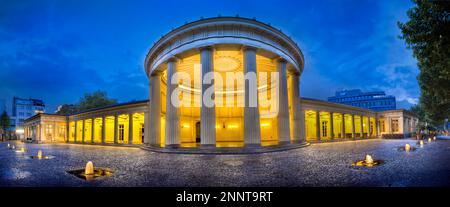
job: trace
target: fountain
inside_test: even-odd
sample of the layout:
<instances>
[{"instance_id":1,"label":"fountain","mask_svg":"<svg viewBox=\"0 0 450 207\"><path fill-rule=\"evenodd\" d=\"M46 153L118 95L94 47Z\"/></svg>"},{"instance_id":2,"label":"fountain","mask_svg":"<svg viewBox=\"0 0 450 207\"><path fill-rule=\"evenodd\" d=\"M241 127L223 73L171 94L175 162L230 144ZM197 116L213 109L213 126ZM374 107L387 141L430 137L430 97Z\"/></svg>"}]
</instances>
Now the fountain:
<instances>
[{"instance_id":1,"label":"fountain","mask_svg":"<svg viewBox=\"0 0 450 207\"><path fill-rule=\"evenodd\" d=\"M382 164L383 161L381 160L374 160L372 156L368 154L367 153L364 160L361 160L353 163L352 165L355 166L360 166L371 167Z\"/></svg>"},{"instance_id":2,"label":"fountain","mask_svg":"<svg viewBox=\"0 0 450 207\"><path fill-rule=\"evenodd\" d=\"M27 150L23 147L22 147L18 150L15 151L18 153L25 153ZM12 148L15 149L15 148L16 147Z\"/></svg>"},{"instance_id":3,"label":"fountain","mask_svg":"<svg viewBox=\"0 0 450 207\"><path fill-rule=\"evenodd\" d=\"M373 164L374 161L373 160L372 156L367 154L365 157L365 162L368 164Z\"/></svg>"},{"instance_id":4,"label":"fountain","mask_svg":"<svg viewBox=\"0 0 450 207\"><path fill-rule=\"evenodd\" d=\"M403 146L398 148L399 151L407 151L405 152L415 151L416 149L415 147L411 147L411 145L407 143L408 144L406 144Z\"/></svg>"},{"instance_id":5,"label":"fountain","mask_svg":"<svg viewBox=\"0 0 450 207\"><path fill-rule=\"evenodd\" d=\"M7 147L9 150L11 147L11 146L8 142Z\"/></svg>"},{"instance_id":6,"label":"fountain","mask_svg":"<svg viewBox=\"0 0 450 207\"><path fill-rule=\"evenodd\" d=\"M85 170L85 174L88 175L93 175L94 173L94 167L92 161L89 161L86 165Z\"/></svg>"},{"instance_id":7,"label":"fountain","mask_svg":"<svg viewBox=\"0 0 450 207\"><path fill-rule=\"evenodd\" d=\"M15 145L12 145L11 148L12 149L14 150L16 148Z\"/></svg>"},{"instance_id":8,"label":"fountain","mask_svg":"<svg viewBox=\"0 0 450 207\"><path fill-rule=\"evenodd\" d=\"M411 146L409 144L405 144L405 148L404 146L405 150L406 151L410 151L411 150Z\"/></svg>"},{"instance_id":9,"label":"fountain","mask_svg":"<svg viewBox=\"0 0 450 207\"><path fill-rule=\"evenodd\" d=\"M436 140L436 136L434 136L433 138L434 142Z\"/></svg>"},{"instance_id":10,"label":"fountain","mask_svg":"<svg viewBox=\"0 0 450 207\"><path fill-rule=\"evenodd\" d=\"M421 146L419 147L423 147L424 145L424 141L422 140L420 140L418 144L419 145Z\"/></svg>"},{"instance_id":11,"label":"fountain","mask_svg":"<svg viewBox=\"0 0 450 207\"><path fill-rule=\"evenodd\" d=\"M30 156L30 158L35 159L43 160L46 159L50 159L54 158L54 156L48 155L49 156L44 156L43 152L41 151L43 150L38 150L38 152L36 156Z\"/></svg>"},{"instance_id":12,"label":"fountain","mask_svg":"<svg viewBox=\"0 0 450 207\"><path fill-rule=\"evenodd\" d=\"M87 181L90 181L98 177L101 177L106 176L104 177L112 176L114 172L113 171L106 168L94 168L93 162L92 161L88 161L84 169L80 169L68 171L67 172L74 175L79 178L83 179Z\"/></svg>"}]
</instances>

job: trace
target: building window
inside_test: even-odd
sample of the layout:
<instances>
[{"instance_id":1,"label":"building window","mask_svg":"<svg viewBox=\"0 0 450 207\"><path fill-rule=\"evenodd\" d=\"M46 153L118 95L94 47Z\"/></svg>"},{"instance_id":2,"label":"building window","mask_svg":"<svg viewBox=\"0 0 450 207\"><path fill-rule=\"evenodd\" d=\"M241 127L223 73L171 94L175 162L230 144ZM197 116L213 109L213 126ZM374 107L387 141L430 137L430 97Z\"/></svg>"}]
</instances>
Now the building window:
<instances>
[{"instance_id":1,"label":"building window","mask_svg":"<svg viewBox=\"0 0 450 207\"><path fill-rule=\"evenodd\" d=\"M381 132L385 132L385 121L383 120L381 121L380 122Z\"/></svg>"},{"instance_id":2,"label":"building window","mask_svg":"<svg viewBox=\"0 0 450 207\"><path fill-rule=\"evenodd\" d=\"M51 125L46 125L45 130L45 134L47 139L52 140L52 136L53 126Z\"/></svg>"},{"instance_id":3,"label":"building window","mask_svg":"<svg viewBox=\"0 0 450 207\"><path fill-rule=\"evenodd\" d=\"M140 126L140 132L141 142L144 143L144 132L145 128L143 123L141 123Z\"/></svg>"},{"instance_id":4,"label":"building window","mask_svg":"<svg viewBox=\"0 0 450 207\"><path fill-rule=\"evenodd\" d=\"M392 127L392 132L398 132L399 130L399 124L398 120L392 120L391 129Z\"/></svg>"},{"instance_id":5,"label":"building window","mask_svg":"<svg viewBox=\"0 0 450 207\"><path fill-rule=\"evenodd\" d=\"M119 140L122 141L124 140L124 124L119 124Z\"/></svg>"},{"instance_id":6,"label":"building window","mask_svg":"<svg viewBox=\"0 0 450 207\"><path fill-rule=\"evenodd\" d=\"M323 121L322 124L322 137L327 137L327 121Z\"/></svg>"}]
</instances>

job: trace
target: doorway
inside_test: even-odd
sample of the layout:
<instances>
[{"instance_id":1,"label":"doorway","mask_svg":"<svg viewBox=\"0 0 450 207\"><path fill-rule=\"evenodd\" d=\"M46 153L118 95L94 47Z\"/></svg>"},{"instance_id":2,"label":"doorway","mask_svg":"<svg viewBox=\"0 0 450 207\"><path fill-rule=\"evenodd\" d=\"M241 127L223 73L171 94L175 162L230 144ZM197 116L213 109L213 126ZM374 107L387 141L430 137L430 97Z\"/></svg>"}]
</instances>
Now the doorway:
<instances>
[{"instance_id":1,"label":"doorway","mask_svg":"<svg viewBox=\"0 0 450 207\"><path fill-rule=\"evenodd\" d=\"M200 121L197 121L195 125L195 133L196 143L200 143L201 141L201 137L200 139L201 135L201 132Z\"/></svg>"}]
</instances>

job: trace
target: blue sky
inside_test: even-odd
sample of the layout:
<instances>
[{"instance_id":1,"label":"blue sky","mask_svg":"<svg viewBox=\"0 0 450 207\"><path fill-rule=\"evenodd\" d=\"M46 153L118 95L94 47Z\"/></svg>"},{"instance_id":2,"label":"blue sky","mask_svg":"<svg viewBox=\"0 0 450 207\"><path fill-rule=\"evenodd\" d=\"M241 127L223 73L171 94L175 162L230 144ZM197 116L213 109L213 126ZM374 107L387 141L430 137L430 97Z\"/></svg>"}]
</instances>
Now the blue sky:
<instances>
[{"instance_id":1,"label":"blue sky","mask_svg":"<svg viewBox=\"0 0 450 207\"><path fill-rule=\"evenodd\" d=\"M4 99L9 109L12 96L40 98L47 103L47 112L53 112L59 104L74 103L86 92L105 90L110 97L123 101L148 99L148 82L143 67L144 58L153 43L168 31L187 22L197 20L201 17L230 16L254 17L258 20L275 26L294 39L300 46L305 56L305 67L301 80L301 96L322 99L332 96L337 89L385 90L387 94L397 96L398 107L407 108L418 101L420 93L416 78L418 72L417 63L403 41L397 37L401 34L395 22L407 20L406 11L414 5L408 0L333 0L311 1L256 1L252 0L178 1L97 0L93 1L47 0L0 0L0 99Z\"/></svg>"}]
</instances>

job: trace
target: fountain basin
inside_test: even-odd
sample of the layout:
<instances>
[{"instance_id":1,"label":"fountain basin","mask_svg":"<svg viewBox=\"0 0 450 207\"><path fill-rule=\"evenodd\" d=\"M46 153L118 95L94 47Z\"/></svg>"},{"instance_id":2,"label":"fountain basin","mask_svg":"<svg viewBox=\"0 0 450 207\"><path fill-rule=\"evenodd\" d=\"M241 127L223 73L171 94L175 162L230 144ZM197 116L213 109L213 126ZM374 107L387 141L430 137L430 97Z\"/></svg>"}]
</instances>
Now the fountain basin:
<instances>
[{"instance_id":1,"label":"fountain basin","mask_svg":"<svg viewBox=\"0 0 450 207\"><path fill-rule=\"evenodd\" d=\"M55 156L48 155L46 156L28 156L32 159L44 160L53 159L54 157Z\"/></svg>"},{"instance_id":2,"label":"fountain basin","mask_svg":"<svg viewBox=\"0 0 450 207\"><path fill-rule=\"evenodd\" d=\"M363 160L358 161L353 163L352 166L371 167L373 167L381 164L384 162L381 160L374 160L371 155L366 155L365 159Z\"/></svg>"},{"instance_id":3,"label":"fountain basin","mask_svg":"<svg viewBox=\"0 0 450 207\"><path fill-rule=\"evenodd\" d=\"M422 140L421 140L417 142L417 145L422 146L426 144L428 143L426 143Z\"/></svg>"},{"instance_id":4,"label":"fountain basin","mask_svg":"<svg viewBox=\"0 0 450 207\"><path fill-rule=\"evenodd\" d=\"M93 170L93 174L91 174L87 175L84 168L82 169L70 170L66 172L77 177L78 178L88 181L94 180L95 178L102 177L108 177L113 175L114 173L115 172L107 168L97 168L97 167Z\"/></svg>"},{"instance_id":5,"label":"fountain basin","mask_svg":"<svg viewBox=\"0 0 450 207\"><path fill-rule=\"evenodd\" d=\"M408 152L410 151L414 151L418 148L412 146L408 144L408 147L407 145L400 147L397 148L399 152L400 151L404 151Z\"/></svg>"}]
</instances>

